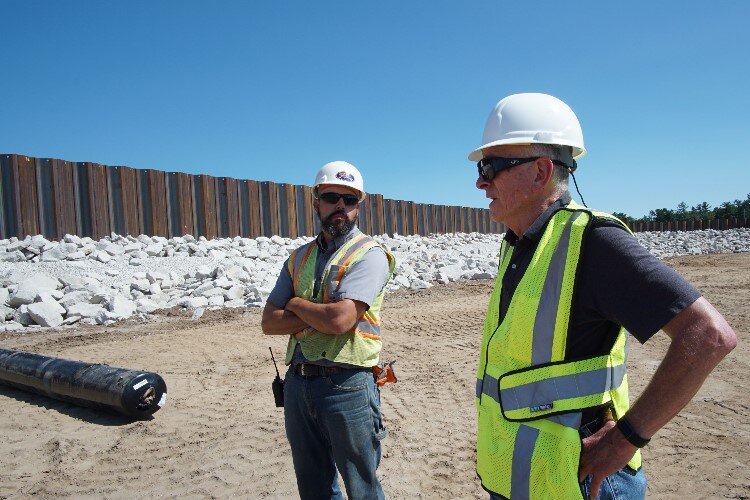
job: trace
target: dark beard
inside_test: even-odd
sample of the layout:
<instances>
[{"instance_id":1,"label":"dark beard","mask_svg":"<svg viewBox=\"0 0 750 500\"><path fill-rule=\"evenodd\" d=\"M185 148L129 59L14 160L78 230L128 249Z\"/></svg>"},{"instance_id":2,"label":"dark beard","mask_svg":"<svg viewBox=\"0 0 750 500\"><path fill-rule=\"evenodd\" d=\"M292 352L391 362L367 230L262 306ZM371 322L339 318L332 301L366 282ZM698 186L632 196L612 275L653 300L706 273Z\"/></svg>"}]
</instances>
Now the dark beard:
<instances>
[{"instance_id":1,"label":"dark beard","mask_svg":"<svg viewBox=\"0 0 750 500\"><path fill-rule=\"evenodd\" d=\"M318 217L321 223L322 230L328 234L333 238L344 236L352 230L356 224L358 219L357 215L353 220L349 220L345 213L342 211L338 211L331 214L325 219L321 219L319 211L318 212ZM332 218L337 215L343 215L343 221L337 221Z\"/></svg>"}]
</instances>

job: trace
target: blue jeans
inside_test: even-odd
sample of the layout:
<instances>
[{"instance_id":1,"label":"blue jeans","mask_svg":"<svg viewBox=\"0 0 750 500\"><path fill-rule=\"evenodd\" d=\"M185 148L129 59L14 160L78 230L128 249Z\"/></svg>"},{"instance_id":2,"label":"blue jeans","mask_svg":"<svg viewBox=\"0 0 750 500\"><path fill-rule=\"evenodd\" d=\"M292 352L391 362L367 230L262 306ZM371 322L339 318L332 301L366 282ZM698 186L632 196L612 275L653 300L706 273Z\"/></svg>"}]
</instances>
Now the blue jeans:
<instances>
[{"instance_id":1,"label":"blue jeans","mask_svg":"<svg viewBox=\"0 0 750 500\"><path fill-rule=\"evenodd\" d=\"M598 500L643 500L646 496L646 478L642 468L637 472L632 471L632 469L626 467L605 478L599 489ZM588 476L582 486L584 498L589 499L591 478L592 477Z\"/></svg>"},{"instance_id":2,"label":"blue jeans","mask_svg":"<svg viewBox=\"0 0 750 500\"><path fill-rule=\"evenodd\" d=\"M386 435L379 408L380 404L379 393L375 386L372 372L368 370L345 370L324 376L305 377L297 374L291 368L287 371L284 389L284 408L286 433L291 449L299 494L302 499L344 499L338 483L337 469L342 476L348 498L352 500L385 498L376 472L381 456L380 442Z\"/></svg>"},{"instance_id":3,"label":"blue jeans","mask_svg":"<svg viewBox=\"0 0 750 500\"><path fill-rule=\"evenodd\" d=\"M638 472L634 472L627 467L607 477L601 484L598 496L598 500L643 500L646 496L646 478L642 467ZM591 479L589 475L581 486L583 499L589 499L589 491ZM490 494L490 500L500 500L502 497Z\"/></svg>"}]
</instances>

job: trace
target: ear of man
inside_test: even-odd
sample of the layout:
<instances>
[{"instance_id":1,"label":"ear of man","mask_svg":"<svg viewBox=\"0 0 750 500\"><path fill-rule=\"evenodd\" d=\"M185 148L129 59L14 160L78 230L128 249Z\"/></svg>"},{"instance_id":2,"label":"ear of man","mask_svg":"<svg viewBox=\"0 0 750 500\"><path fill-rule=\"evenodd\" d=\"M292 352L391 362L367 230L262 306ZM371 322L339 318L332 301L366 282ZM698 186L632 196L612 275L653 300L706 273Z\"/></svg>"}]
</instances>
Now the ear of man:
<instances>
[{"instance_id":1,"label":"ear of man","mask_svg":"<svg viewBox=\"0 0 750 500\"><path fill-rule=\"evenodd\" d=\"M551 182L553 175L555 166L551 159L544 157L536 159L534 166L535 166L534 187L542 190Z\"/></svg>"}]
</instances>

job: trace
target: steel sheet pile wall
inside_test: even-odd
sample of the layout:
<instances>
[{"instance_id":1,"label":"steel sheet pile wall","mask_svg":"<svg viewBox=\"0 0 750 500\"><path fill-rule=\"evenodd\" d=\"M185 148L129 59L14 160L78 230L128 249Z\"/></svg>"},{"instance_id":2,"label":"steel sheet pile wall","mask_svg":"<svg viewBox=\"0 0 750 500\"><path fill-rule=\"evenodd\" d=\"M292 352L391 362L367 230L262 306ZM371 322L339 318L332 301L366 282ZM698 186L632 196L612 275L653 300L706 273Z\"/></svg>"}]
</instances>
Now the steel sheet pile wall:
<instances>
[{"instance_id":1,"label":"steel sheet pile wall","mask_svg":"<svg viewBox=\"0 0 750 500\"><path fill-rule=\"evenodd\" d=\"M251 237L279 235L287 237L316 234L321 229L314 213L312 188L305 186L154 170L30 157L3 153L0 157L0 238L41 234L50 239L60 240L66 233L98 239L111 233L136 235L141 234L171 237L189 234L208 238L241 236ZM488 209L422 204L411 201L387 199L371 192L360 207L360 228L368 234L420 234L463 232L503 233L504 225L490 221Z\"/></svg>"}]
</instances>

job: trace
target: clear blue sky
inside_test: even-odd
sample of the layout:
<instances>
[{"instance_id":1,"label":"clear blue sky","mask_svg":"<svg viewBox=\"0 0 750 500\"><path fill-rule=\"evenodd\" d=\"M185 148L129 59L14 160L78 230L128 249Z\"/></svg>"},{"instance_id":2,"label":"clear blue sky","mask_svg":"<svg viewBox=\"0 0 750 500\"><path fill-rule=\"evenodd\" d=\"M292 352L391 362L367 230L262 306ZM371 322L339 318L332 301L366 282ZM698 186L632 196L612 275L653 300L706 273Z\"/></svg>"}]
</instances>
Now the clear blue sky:
<instances>
[{"instance_id":1,"label":"clear blue sky","mask_svg":"<svg viewBox=\"0 0 750 500\"><path fill-rule=\"evenodd\" d=\"M659 1L604 2L516 1L156 1L1 0L0 9L0 152L308 185L319 166L336 158L352 162L364 173L367 190L390 198L485 208L483 194L474 188L476 169L465 157L479 142L487 115L497 100L509 94L529 91L550 93L566 101L580 117L589 154L579 162L577 181L588 206L640 216L655 208L744 199L750 191L750 162L746 156L750 130L750 2L717 0L709 2Z\"/></svg>"}]
</instances>

